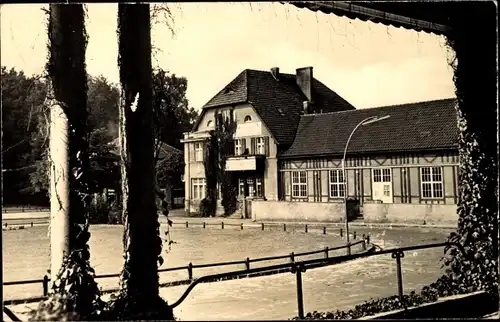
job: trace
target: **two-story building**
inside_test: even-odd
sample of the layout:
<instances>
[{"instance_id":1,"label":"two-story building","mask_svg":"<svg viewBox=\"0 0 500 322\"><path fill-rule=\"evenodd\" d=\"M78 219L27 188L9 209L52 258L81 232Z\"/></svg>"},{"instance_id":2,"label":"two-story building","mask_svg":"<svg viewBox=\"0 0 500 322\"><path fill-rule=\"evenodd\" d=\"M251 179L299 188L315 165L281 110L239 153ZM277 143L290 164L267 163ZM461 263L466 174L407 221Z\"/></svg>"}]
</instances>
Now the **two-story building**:
<instances>
[{"instance_id":1,"label":"two-story building","mask_svg":"<svg viewBox=\"0 0 500 322\"><path fill-rule=\"evenodd\" d=\"M213 127L215 111L233 109L237 124L233 156L227 160L227 170L236 172L240 200L248 196L251 200L243 215L259 220L343 221L346 213L344 203L347 198L359 202L365 222L401 222L445 224L453 225L457 221L456 208L458 193L458 130L454 98L356 110L353 106L313 77L311 67L298 69L295 75L280 74L277 67L267 71L245 70L205 105L198 121L191 132L185 134L186 211L197 212L199 201L205 197L205 186L203 158L204 141ZM371 117L380 117L382 121L359 124ZM344 160L345 145L352 133Z\"/></svg>"},{"instance_id":2,"label":"two-story building","mask_svg":"<svg viewBox=\"0 0 500 322\"><path fill-rule=\"evenodd\" d=\"M352 105L313 77L313 67L298 68L295 75L280 73L279 68L273 68L269 71L263 71L246 69L242 72L210 100L204 105L201 113L191 132L185 134L184 141L185 145L185 206L187 212L197 212L200 201L205 197L206 189L205 173L203 161L205 140L209 137L208 133L215 125L214 113L232 110L237 125L234 144L234 155L227 160L226 171L234 171L238 184L239 198L250 197L276 201L284 196L280 182L280 173L278 163L278 156L289 148L293 142L303 111L323 113L355 109Z\"/></svg>"}]
</instances>

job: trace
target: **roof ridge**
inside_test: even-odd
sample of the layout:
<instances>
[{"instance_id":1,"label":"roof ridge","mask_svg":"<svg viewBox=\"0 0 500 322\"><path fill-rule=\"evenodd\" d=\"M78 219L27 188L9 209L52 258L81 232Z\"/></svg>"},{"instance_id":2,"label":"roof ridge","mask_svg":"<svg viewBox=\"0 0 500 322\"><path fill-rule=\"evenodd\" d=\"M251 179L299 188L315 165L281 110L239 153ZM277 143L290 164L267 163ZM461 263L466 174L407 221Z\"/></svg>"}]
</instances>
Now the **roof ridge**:
<instances>
[{"instance_id":1,"label":"roof ridge","mask_svg":"<svg viewBox=\"0 0 500 322\"><path fill-rule=\"evenodd\" d=\"M423 101L419 101L415 102L398 104L388 105L379 106L366 108L358 108L351 110L347 110L331 112L314 114L306 114L301 116L307 117L311 117L324 115L337 114L348 112L352 112L353 113L357 111L361 111L372 110L387 108L396 107L409 106L418 104L431 103L442 101L452 100L456 100L458 98L447 98L443 99L439 99Z\"/></svg>"}]
</instances>

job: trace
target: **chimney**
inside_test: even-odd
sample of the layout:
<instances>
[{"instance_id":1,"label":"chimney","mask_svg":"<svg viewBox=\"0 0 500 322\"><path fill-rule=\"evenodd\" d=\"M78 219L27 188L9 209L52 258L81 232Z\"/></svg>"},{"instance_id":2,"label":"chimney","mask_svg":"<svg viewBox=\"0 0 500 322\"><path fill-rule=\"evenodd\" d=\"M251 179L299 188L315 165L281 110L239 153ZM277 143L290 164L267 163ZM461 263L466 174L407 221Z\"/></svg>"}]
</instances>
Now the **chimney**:
<instances>
[{"instance_id":1,"label":"chimney","mask_svg":"<svg viewBox=\"0 0 500 322\"><path fill-rule=\"evenodd\" d=\"M308 101L303 101L303 114L306 115L310 113L309 108L310 110L310 102Z\"/></svg>"},{"instance_id":2,"label":"chimney","mask_svg":"<svg viewBox=\"0 0 500 322\"><path fill-rule=\"evenodd\" d=\"M300 68L296 69L296 80L297 84L309 101L310 102L312 102L312 93L313 71L313 67L302 67L304 68Z\"/></svg>"},{"instance_id":3,"label":"chimney","mask_svg":"<svg viewBox=\"0 0 500 322\"><path fill-rule=\"evenodd\" d=\"M278 80L279 76L279 67L274 67L270 69L271 73L276 80Z\"/></svg>"}]
</instances>

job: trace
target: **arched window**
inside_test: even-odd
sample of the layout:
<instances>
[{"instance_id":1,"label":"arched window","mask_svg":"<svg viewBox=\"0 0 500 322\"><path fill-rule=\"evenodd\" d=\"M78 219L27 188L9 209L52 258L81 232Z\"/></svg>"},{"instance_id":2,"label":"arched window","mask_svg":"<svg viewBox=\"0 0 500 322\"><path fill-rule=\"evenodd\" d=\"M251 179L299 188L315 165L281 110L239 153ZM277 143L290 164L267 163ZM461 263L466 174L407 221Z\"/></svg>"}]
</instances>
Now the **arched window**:
<instances>
[{"instance_id":1,"label":"arched window","mask_svg":"<svg viewBox=\"0 0 500 322\"><path fill-rule=\"evenodd\" d=\"M247 115L246 117L245 115L244 122L250 122L252 120L251 116Z\"/></svg>"},{"instance_id":2,"label":"arched window","mask_svg":"<svg viewBox=\"0 0 500 322\"><path fill-rule=\"evenodd\" d=\"M209 120L207 123L207 127L211 127L213 122L211 121L213 120Z\"/></svg>"}]
</instances>

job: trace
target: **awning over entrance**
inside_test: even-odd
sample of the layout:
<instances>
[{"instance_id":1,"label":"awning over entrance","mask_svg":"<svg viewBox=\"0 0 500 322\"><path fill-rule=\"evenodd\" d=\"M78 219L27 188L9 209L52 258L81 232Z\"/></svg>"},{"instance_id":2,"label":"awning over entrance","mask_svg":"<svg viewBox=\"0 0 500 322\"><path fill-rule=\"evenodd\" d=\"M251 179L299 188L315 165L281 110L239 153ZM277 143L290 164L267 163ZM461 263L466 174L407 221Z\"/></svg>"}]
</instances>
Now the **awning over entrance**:
<instances>
[{"instance_id":1,"label":"awning over entrance","mask_svg":"<svg viewBox=\"0 0 500 322\"><path fill-rule=\"evenodd\" d=\"M409 29L442 35L446 35L451 29L448 23L448 19L447 15L442 13L448 12L448 17L456 7L456 3L446 2L381 2L375 1L369 2L347 1L280 1L283 3L288 3L300 8L306 8L313 11L320 11L327 14L331 13L340 16L345 16L351 19L359 19L365 21L370 21L396 27L403 27Z\"/></svg>"}]
</instances>

